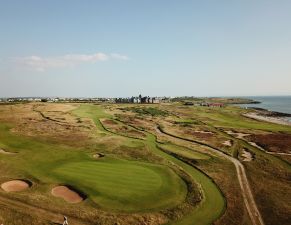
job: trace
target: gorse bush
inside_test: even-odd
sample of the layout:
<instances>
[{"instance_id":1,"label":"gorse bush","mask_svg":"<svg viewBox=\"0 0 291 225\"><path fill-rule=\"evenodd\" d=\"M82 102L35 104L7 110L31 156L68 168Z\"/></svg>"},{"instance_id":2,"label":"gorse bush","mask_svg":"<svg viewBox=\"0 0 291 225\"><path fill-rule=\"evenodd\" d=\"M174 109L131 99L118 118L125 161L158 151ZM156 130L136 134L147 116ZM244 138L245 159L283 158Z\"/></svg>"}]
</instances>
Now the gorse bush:
<instances>
[{"instance_id":1,"label":"gorse bush","mask_svg":"<svg viewBox=\"0 0 291 225\"><path fill-rule=\"evenodd\" d=\"M157 108L149 107L140 108L136 107L131 107L133 108L129 108L127 109L138 114L143 115L160 116L166 116L170 114L167 111L161 110Z\"/></svg>"}]
</instances>

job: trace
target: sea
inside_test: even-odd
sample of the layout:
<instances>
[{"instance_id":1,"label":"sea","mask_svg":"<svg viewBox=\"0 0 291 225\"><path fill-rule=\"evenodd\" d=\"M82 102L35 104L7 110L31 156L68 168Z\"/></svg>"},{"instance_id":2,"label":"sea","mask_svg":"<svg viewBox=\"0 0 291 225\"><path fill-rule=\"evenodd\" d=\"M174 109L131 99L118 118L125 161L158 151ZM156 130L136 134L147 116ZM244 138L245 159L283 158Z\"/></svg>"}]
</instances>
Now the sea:
<instances>
[{"instance_id":1,"label":"sea","mask_svg":"<svg viewBox=\"0 0 291 225\"><path fill-rule=\"evenodd\" d=\"M246 96L246 98L261 102L262 103L256 104L240 104L238 105L244 108L248 107L256 107L266 109L270 111L280 112L284 113L288 113L291 114L291 96ZM291 117L289 117L285 119L287 119L290 121L291 121Z\"/></svg>"}]
</instances>

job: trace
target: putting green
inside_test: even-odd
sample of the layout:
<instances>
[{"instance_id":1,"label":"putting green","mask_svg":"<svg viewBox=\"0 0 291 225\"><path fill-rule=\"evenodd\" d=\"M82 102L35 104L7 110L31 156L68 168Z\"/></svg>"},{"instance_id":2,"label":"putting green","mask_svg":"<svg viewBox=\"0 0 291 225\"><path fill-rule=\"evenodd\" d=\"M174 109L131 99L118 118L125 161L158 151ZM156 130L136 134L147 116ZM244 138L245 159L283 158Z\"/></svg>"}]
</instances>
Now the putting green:
<instances>
[{"instance_id":1,"label":"putting green","mask_svg":"<svg viewBox=\"0 0 291 225\"><path fill-rule=\"evenodd\" d=\"M127 211L146 211L155 209L162 209L172 207L184 201L187 193L187 188L185 183L179 176L166 166L155 165L146 163L108 158L104 158L97 161L93 161L70 163L62 165L52 171L53 175L62 180L78 188L85 193L95 202L103 208L112 210Z\"/></svg>"}]
</instances>

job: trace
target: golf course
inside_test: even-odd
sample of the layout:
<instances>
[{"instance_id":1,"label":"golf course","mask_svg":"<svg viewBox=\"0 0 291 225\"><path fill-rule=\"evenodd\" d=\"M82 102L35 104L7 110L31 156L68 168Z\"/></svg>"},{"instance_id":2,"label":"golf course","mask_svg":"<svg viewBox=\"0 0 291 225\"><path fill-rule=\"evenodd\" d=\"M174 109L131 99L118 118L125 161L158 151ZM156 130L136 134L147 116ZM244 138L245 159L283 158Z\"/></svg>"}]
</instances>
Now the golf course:
<instances>
[{"instance_id":1,"label":"golf course","mask_svg":"<svg viewBox=\"0 0 291 225\"><path fill-rule=\"evenodd\" d=\"M0 220L8 222L4 224L59 224L62 220L62 215L69 217L74 224L154 224L188 225L229 224L268 224L266 206L272 204L279 208L279 201L283 194L272 195L279 186L289 192L287 177L290 172L290 165L287 157L270 154L250 144L249 139L235 136L240 133L251 135L279 132L291 135L291 127L252 120L243 117L244 110L231 106L221 108L185 107L178 103L155 105L106 104L70 103L28 103L26 104L10 104L0 105L0 164L1 170L0 181L1 185L0 194L1 205ZM282 225L288 220L284 212L278 211L268 216L277 220L280 216ZM258 179L263 171L266 179L273 176L273 180L268 180L269 188L263 188ZM262 202L260 197L264 194L269 195L270 202ZM244 155L246 151L250 153L250 160L244 161ZM286 211L290 210L289 205L281 205ZM262 164L267 160L269 164Z\"/></svg>"}]
</instances>

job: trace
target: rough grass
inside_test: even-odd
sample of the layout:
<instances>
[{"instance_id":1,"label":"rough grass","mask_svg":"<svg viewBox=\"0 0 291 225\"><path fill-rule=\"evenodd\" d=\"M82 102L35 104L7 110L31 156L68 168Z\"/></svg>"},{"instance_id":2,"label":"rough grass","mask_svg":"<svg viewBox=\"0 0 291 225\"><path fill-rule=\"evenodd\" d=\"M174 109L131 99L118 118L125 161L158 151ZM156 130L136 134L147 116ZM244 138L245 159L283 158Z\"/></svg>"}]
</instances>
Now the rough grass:
<instances>
[{"instance_id":1,"label":"rough grass","mask_svg":"<svg viewBox=\"0 0 291 225\"><path fill-rule=\"evenodd\" d=\"M130 108L125 108L125 109L136 113L140 115L144 115L159 116L166 116L170 114L166 111L159 109L155 107L128 107Z\"/></svg>"},{"instance_id":2,"label":"rough grass","mask_svg":"<svg viewBox=\"0 0 291 225\"><path fill-rule=\"evenodd\" d=\"M232 155L236 157L238 149L247 148L254 156L254 160L250 162L243 162L246 168L247 174L259 209L263 217L265 224L288 224L288 219L290 222L290 214L291 210L290 205L286 204L286 196L290 195L290 182L290 164L273 155L267 154L263 151L252 146L246 142L235 138L230 138L235 141L235 145L233 149ZM202 122L207 126L218 131L229 130L254 134L260 134L266 132L290 134L291 127L287 126L253 120L242 116L245 110L235 107L218 108L196 107L192 107L187 110L186 109L180 110L174 109L189 118L195 116L196 119ZM204 170L209 170L212 165L208 165ZM220 187L224 187L226 185L220 185ZM212 144L210 141L208 144Z\"/></svg>"},{"instance_id":3,"label":"rough grass","mask_svg":"<svg viewBox=\"0 0 291 225\"><path fill-rule=\"evenodd\" d=\"M128 137L140 139L144 139L146 136L144 133L131 127L121 123L115 120L104 119L100 119L100 121L105 129L108 131L119 134L120 135Z\"/></svg>"},{"instance_id":4,"label":"rough grass","mask_svg":"<svg viewBox=\"0 0 291 225\"><path fill-rule=\"evenodd\" d=\"M247 139L256 143L267 151L283 153L291 153L291 134L285 134L277 133L275 134L262 134L254 135L247 137Z\"/></svg>"},{"instance_id":5,"label":"rough grass","mask_svg":"<svg viewBox=\"0 0 291 225\"><path fill-rule=\"evenodd\" d=\"M2 205L0 202L0 224L11 225L30 224L49 224L49 222L47 221L42 220L44 219L34 217L29 214L29 212L25 213L18 212L18 211L10 207L5 206L7 205Z\"/></svg>"}]
</instances>

